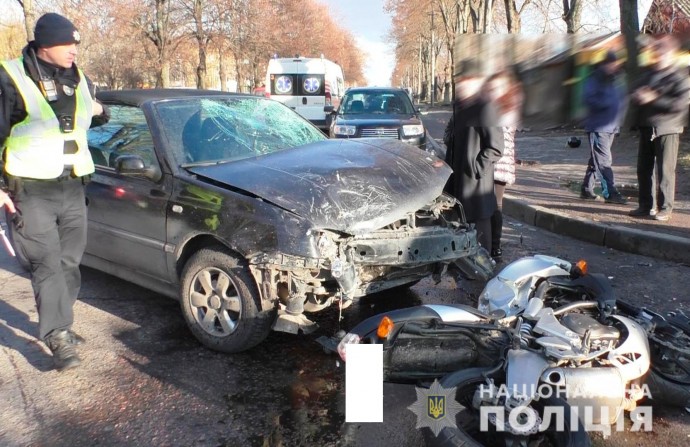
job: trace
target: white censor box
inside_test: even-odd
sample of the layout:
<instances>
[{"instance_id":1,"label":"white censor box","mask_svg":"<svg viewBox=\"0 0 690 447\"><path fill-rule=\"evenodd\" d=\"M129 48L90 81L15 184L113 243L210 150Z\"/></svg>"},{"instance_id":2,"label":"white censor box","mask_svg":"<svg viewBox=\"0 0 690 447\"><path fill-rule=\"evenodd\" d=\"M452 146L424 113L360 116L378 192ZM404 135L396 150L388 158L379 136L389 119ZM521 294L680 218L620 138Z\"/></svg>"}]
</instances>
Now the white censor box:
<instances>
[{"instance_id":1,"label":"white censor box","mask_svg":"<svg viewBox=\"0 0 690 447\"><path fill-rule=\"evenodd\" d=\"M382 344L347 344L346 349L346 378L345 382L346 402L346 422L383 422L383 357Z\"/></svg>"}]
</instances>

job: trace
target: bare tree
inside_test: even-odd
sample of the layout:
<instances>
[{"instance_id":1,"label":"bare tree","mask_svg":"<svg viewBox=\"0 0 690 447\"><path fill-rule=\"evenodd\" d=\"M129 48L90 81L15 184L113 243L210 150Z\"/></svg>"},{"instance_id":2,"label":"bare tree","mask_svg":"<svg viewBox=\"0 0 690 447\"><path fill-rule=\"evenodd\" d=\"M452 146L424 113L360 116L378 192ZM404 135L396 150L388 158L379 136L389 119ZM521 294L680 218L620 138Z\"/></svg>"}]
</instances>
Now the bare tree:
<instances>
[{"instance_id":1,"label":"bare tree","mask_svg":"<svg viewBox=\"0 0 690 447\"><path fill-rule=\"evenodd\" d=\"M141 4L142 8L139 15L134 19L134 24L153 44L156 50L156 55L158 70L156 85L164 88L170 86L170 74L171 56L175 48L181 43L181 23L179 6L175 0L146 0Z\"/></svg>"},{"instance_id":2,"label":"bare tree","mask_svg":"<svg viewBox=\"0 0 690 447\"><path fill-rule=\"evenodd\" d=\"M568 34L573 34L579 31L581 27L581 21L583 4L583 0L563 0L563 15L562 17L566 24Z\"/></svg>"},{"instance_id":3,"label":"bare tree","mask_svg":"<svg viewBox=\"0 0 690 447\"><path fill-rule=\"evenodd\" d=\"M525 9L531 2L531 0L525 0L519 8L517 7L516 0L504 0L504 4L506 17L506 23L507 31L512 34L520 34L522 27L522 22L521 18L522 14Z\"/></svg>"},{"instance_id":4,"label":"bare tree","mask_svg":"<svg viewBox=\"0 0 690 447\"><path fill-rule=\"evenodd\" d=\"M25 28L26 31L27 41L32 41L34 37L33 34L33 27L35 20L35 13L33 4L33 0L17 0L23 11Z\"/></svg>"},{"instance_id":5,"label":"bare tree","mask_svg":"<svg viewBox=\"0 0 690 447\"><path fill-rule=\"evenodd\" d=\"M209 0L181 0L181 5L184 11L185 18L191 23L191 29L190 33L197 45L198 55L198 64L196 70L196 86L200 89L207 89L207 56L212 34L212 21L210 9L211 7Z\"/></svg>"}]
</instances>

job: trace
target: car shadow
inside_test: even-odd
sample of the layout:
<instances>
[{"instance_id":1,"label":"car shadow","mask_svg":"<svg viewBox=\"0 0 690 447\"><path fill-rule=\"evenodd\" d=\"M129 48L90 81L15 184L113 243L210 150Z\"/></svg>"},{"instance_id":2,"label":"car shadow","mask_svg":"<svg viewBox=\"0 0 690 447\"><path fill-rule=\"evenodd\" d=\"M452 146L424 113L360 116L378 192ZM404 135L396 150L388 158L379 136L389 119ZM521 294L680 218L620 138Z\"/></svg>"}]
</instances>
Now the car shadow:
<instances>
[{"instance_id":1,"label":"car shadow","mask_svg":"<svg viewBox=\"0 0 690 447\"><path fill-rule=\"evenodd\" d=\"M79 302L100 311L92 314L108 314L108 322L76 320L75 328L89 340L84 348L91 350L90 357L102 349L116 349L118 357L135 383L147 377L172 389L213 409L214 421L208 421L208 430L222 437L224 445L238 445L240 440L220 431L229 424L250 427L246 445L262 446L280 439L286 445L309 445L310 439L329 440L336 437L344 420L343 368L336 368L336 357L325 353L315 339L325 333L321 330L307 336L272 332L264 342L246 352L230 354L213 351L201 345L188 329L177 301L95 270L82 267L82 289ZM111 328L111 337L93 337L83 325L95 323ZM255 420L257 413L263 415L260 421Z\"/></svg>"}]
</instances>

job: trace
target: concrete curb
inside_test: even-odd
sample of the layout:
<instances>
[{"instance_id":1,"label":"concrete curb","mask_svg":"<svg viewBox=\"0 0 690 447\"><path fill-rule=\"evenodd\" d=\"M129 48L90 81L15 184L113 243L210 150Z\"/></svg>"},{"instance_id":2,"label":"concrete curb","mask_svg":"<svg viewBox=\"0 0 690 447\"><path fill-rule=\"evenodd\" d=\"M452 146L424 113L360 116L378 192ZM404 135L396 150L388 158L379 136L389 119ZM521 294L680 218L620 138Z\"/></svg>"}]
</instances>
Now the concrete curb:
<instances>
[{"instance_id":1,"label":"concrete curb","mask_svg":"<svg viewBox=\"0 0 690 447\"><path fill-rule=\"evenodd\" d=\"M552 232L606 247L623 251L681 263L690 264L690 238L681 237L609 224L604 224L554 211L544 207L533 205L525 201L506 195L503 202L503 210L506 215L526 223Z\"/></svg>"}]
</instances>

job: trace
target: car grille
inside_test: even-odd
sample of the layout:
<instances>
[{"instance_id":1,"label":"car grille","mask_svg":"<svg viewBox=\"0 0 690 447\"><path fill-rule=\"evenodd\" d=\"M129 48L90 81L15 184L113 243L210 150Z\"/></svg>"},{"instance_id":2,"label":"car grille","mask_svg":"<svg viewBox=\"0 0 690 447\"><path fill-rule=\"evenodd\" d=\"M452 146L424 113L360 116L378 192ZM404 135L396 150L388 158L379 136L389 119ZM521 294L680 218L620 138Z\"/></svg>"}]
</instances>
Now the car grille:
<instances>
[{"instance_id":1,"label":"car grille","mask_svg":"<svg viewBox=\"0 0 690 447\"><path fill-rule=\"evenodd\" d=\"M399 132L397 128L362 128L361 131L361 137L366 138L386 138L399 139Z\"/></svg>"}]
</instances>

